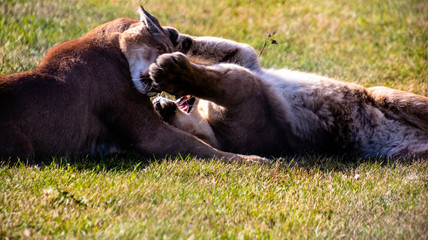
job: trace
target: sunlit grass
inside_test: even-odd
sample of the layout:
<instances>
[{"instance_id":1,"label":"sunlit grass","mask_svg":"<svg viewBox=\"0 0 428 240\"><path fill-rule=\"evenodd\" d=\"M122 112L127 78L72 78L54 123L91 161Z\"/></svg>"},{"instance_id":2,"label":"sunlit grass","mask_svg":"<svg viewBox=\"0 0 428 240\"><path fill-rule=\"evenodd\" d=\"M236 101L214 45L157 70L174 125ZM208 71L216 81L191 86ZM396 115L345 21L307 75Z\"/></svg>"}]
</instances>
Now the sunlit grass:
<instances>
[{"instance_id":1,"label":"sunlit grass","mask_svg":"<svg viewBox=\"0 0 428 240\"><path fill-rule=\"evenodd\" d=\"M150 161L133 157L114 157L103 159L49 159L42 163L4 163L0 167L0 238L60 238L99 239L156 238L251 239L266 238L311 239L315 238L374 239L423 239L428 237L428 168L427 159L404 162L397 160L390 161L360 160L356 162L337 158L310 156L282 159L272 166L222 164L214 160L202 161L191 159ZM7 0L0 2L0 73L4 74L27 70L36 67L47 51L56 44L81 36L89 30L103 23L122 16L137 18L136 8L141 2L164 25L174 26L182 32L195 35L213 35L247 43L260 52L267 34L276 31L277 45L268 45L261 57L262 65L267 68L288 68L317 73L367 86L384 85L428 96L428 4L424 1L296 1L223 1L205 0L166 1L106 0L102 1L64 0L29 1Z\"/></svg>"},{"instance_id":2,"label":"sunlit grass","mask_svg":"<svg viewBox=\"0 0 428 240\"><path fill-rule=\"evenodd\" d=\"M286 159L272 166L223 164L215 161L201 162L194 160L170 160L146 164L133 159L118 159L101 162L90 159L72 161L68 164L58 159L47 165L31 166L27 165L3 166L0 173L1 236L17 237L29 234L36 238L48 236L103 238L128 238L132 237L159 238L237 238L241 236L253 238L265 237L284 238L326 238L352 236L356 238L406 238L413 239L425 236L427 228L426 224L428 195L427 186L427 161L420 161L405 163L381 164L377 162L341 163L338 159L302 157L298 159Z\"/></svg>"}]
</instances>

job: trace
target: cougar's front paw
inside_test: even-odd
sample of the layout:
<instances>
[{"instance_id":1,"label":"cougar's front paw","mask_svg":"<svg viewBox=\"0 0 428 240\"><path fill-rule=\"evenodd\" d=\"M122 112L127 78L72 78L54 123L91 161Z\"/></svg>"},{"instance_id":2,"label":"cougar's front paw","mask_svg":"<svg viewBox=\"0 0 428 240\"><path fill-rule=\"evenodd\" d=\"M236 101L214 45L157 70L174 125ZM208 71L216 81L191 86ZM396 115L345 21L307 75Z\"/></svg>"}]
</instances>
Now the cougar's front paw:
<instances>
[{"instance_id":1,"label":"cougar's front paw","mask_svg":"<svg viewBox=\"0 0 428 240\"><path fill-rule=\"evenodd\" d=\"M274 163L272 160L262 157L255 155L238 155L244 159L243 163L261 164L263 164L270 165Z\"/></svg>"},{"instance_id":2,"label":"cougar's front paw","mask_svg":"<svg viewBox=\"0 0 428 240\"><path fill-rule=\"evenodd\" d=\"M157 59L155 64L154 62L150 67L149 75L152 80L152 85L155 90L159 92L164 91L177 96L181 96L186 95L186 93L190 88L190 79L192 66L190 62L184 54L177 52L160 55Z\"/></svg>"}]
</instances>

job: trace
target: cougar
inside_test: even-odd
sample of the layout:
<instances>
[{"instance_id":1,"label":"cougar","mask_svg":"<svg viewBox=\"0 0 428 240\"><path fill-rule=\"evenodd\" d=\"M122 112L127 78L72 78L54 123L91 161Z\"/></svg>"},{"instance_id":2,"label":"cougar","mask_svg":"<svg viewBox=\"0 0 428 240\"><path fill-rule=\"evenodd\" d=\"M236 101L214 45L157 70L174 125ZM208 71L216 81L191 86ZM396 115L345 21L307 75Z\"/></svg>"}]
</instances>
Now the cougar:
<instances>
[{"instance_id":1,"label":"cougar","mask_svg":"<svg viewBox=\"0 0 428 240\"><path fill-rule=\"evenodd\" d=\"M160 98L155 99L154 104L157 111L166 122L197 137L222 150L244 154L256 154L264 156L277 156L300 153L344 154L359 157L393 157L428 156L428 98L423 96L384 87L365 88L359 85L312 74L284 69L276 70L266 70L261 67L254 49L247 45L220 38L208 37L196 37L174 32L171 39L176 49L181 52L163 54L150 67L149 73L156 91L165 91L178 97L185 96L177 101Z\"/></svg>"},{"instance_id":2,"label":"cougar","mask_svg":"<svg viewBox=\"0 0 428 240\"><path fill-rule=\"evenodd\" d=\"M262 159L256 156L244 156L220 151L203 142L192 135L166 124L154 110L149 97L151 88L148 76L149 67L160 54L176 51L170 39L170 32L175 32L172 28L162 27L157 19L140 7L139 12L141 20L122 18L106 23L90 31L80 38L62 43L51 49L43 59L38 67L30 71L0 76L0 158L30 157L35 158L55 155L68 156L95 155L126 151L152 156L174 156L179 154L222 159L226 161L256 161Z\"/></svg>"}]
</instances>

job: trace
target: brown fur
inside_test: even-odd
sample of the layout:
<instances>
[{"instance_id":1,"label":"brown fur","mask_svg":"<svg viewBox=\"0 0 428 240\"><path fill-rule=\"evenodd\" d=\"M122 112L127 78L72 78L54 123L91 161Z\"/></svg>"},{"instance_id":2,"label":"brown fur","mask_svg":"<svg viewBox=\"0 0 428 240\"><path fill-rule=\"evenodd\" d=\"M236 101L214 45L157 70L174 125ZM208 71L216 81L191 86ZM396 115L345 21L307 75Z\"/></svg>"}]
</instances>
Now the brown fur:
<instances>
[{"instance_id":1,"label":"brown fur","mask_svg":"<svg viewBox=\"0 0 428 240\"><path fill-rule=\"evenodd\" d=\"M140 8L143 23L133 19L121 18L99 26L80 38L68 41L51 49L36 69L30 71L0 76L0 158L19 157L39 157L57 155L74 155L103 154L123 150L158 156L185 154L201 157L215 157L227 160L243 160L244 156L218 151L191 135L165 124L154 111L149 97L138 92L131 80L130 68L134 68L129 60L134 57L149 61L166 52L170 52L174 47L171 42L166 29L162 29L156 19ZM250 160L261 160L257 157L244 157ZM141 64L137 60L135 64ZM133 82L139 84L144 82Z\"/></svg>"},{"instance_id":2,"label":"brown fur","mask_svg":"<svg viewBox=\"0 0 428 240\"><path fill-rule=\"evenodd\" d=\"M377 87L368 89L355 84L342 82L316 75L286 70L263 70L260 66L257 56L251 47L224 39L205 37L194 37L176 33L175 48L187 54L178 53L166 54L159 57L156 63L151 66L150 73L155 89L179 96L190 94L200 98L193 111L188 114L176 111L168 116L163 112L164 119L179 128L195 135L220 149L240 153L249 153L267 156L280 156L284 154L310 152L344 154L360 157L391 157L428 156L428 98L392 89ZM156 104L157 109L163 109L162 104Z\"/></svg>"}]
</instances>

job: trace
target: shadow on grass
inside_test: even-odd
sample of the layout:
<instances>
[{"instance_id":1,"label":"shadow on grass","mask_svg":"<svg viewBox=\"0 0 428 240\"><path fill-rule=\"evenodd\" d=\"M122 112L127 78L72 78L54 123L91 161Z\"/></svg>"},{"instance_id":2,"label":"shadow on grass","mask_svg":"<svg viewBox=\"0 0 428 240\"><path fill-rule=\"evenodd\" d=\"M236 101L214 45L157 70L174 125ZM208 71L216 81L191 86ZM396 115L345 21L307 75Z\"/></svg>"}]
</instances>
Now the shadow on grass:
<instances>
[{"instance_id":1,"label":"shadow on grass","mask_svg":"<svg viewBox=\"0 0 428 240\"><path fill-rule=\"evenodd\" d=\"M351 157L344 155L340 156L334 155L310 154L301 154L299 155L291 156L279 158L278 159L280 166L286 168L291 168L296 167L308 169L316 169L320 171L327 172L342 172L357 169L360 165L365 164L380 166L385 167L394 167L398 164L403 165L410 165L413 163L422 160L419 158L411 158L407 159L397 158L384 158L380 157L376 158L359 158Z\"/></svg>"},{"instance_id":2,"label":"shadow on grass","mask_svg":"<svg viewBox=\"0 0 428 240\"><path fill-rule=\"evenodd\" d=\"M184 157L168 157L157 159L153 157L134 154L114 154L110 155L93 157L48 157L36 159L16 159L0 160L0 166L16 167L17 166L31 166L42 167L49 166L66 167L71 166L78 170L89 170L93 172L118 171L134 171L143 170L152 163L156 162L173 161L199 161L208 162L217 161L214 159L199 159L188 156ZM267 168L283 168L287 169L294 168L316 169L325 172L344 172L357 169L362 164L366 164L387 167L394 167L398 164L401 165L409 165L419 161L426 161L428 159L416 158L403 159L399 158L351 158L348 156L341 156L313 154L299 154L301 155L287 156L276 158L270 158L274 162L270 165L266 165Z\"/></svg>"},{"instance_id":3,"label":"shadow on grass","mask_svg":"<svg viewBox=\"0 0 428 240\"><path fill-rule=\"evenodd\" d=\"M27 166L42 167L49 166L66 167L71 166L78 170L89 170L93 172L108 171L133 171L143 169L156 160L155 158L147 156L143 156L132 154L112 154L104 156L65 157L56 156L33 159L28 158L24 159L20 158L10 158L6 160L0 160L0 166L16 167L17 166Z\"/></svg>"}]
</instances>

